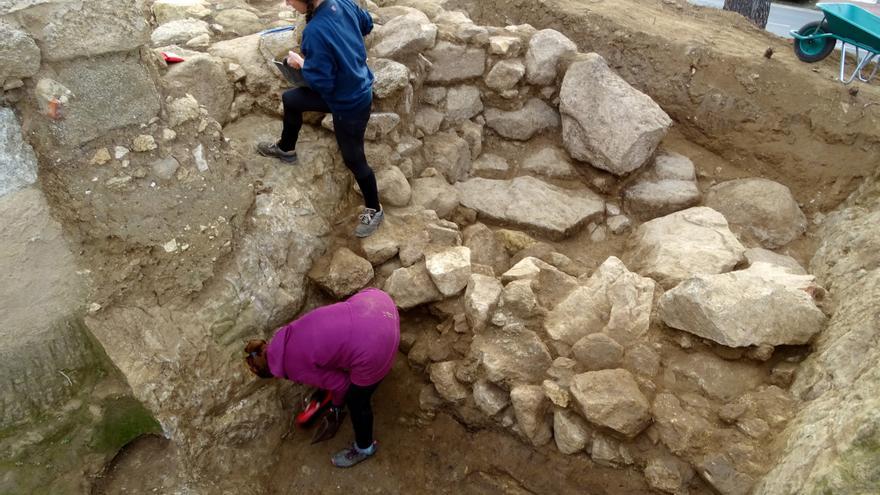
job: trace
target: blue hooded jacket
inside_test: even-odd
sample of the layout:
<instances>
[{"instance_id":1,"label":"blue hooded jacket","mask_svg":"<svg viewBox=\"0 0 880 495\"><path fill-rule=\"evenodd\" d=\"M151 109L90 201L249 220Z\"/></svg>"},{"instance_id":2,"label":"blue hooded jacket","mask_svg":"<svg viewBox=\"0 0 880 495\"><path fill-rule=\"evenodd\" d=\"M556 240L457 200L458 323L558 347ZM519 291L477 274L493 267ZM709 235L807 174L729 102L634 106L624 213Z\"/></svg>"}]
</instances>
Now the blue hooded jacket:
<instances>
[{"instance_id":1,"label":"blue hooded jacket","mask_svg":"<svg viewBox=\"0 0 880 495\"><path fill-rule=\"evenodd\" d=\"M302 73L310 88L318 92L328 105L333 113L343 115L355 113L368 109L372 101L372 91L373 75L366 63L367 55L363 37L373 30L373 22L369 14L349 0L324 0L315 10L312 19L307 24L303 32L302 47L304 62Z\"/></svg>"}]
</instances>

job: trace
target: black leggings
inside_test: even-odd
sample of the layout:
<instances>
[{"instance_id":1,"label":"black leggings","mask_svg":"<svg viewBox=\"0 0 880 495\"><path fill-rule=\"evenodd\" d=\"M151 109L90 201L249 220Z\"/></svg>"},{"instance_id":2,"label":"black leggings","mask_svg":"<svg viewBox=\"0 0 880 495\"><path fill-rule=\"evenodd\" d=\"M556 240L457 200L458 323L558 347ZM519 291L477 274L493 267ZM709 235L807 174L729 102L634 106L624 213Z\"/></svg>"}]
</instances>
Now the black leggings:
<instances>
[{"instance_id":1,"label":"black leggings","mask_svg":"<svg viewBox=\"0 0 880 495\"><path fill-rule=\"evenodd\" d=\"M367 449L373 444L373 414L371 404L371 397L381 382L364 387L353 384L351 384L346 395L346 404L349 410L355 435L355 440L358 447L362 449Z\"/></svg>"},{"instance_id":2,"label":"black leggings","mask_svg":"<svg viewBox=\"0 0 880 495\"><path fill-rule=\"evenodd\" d=\"M375 176L366 159L364 149L364 137L370 114L370 105L367 105L364 109L344 115L332 113L335 134L345 165L353 174L363 194L366 207L379 210L380 204ZM309 88L296 88L285 91L282 96L284 111L282 136L277 145L286 152L295 149L303 122L302 113L307 111L331 113L330 108L318 93Z\"/></svg>"}]
</instances>

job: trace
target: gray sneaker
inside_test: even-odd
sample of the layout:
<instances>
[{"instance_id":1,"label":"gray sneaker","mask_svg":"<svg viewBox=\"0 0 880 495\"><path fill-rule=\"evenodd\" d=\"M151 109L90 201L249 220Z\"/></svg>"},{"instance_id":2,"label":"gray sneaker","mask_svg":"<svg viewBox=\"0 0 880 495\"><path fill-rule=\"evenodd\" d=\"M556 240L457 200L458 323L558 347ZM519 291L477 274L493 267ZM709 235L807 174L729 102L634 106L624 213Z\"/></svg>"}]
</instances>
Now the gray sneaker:
<instances>
[{"instance_id":1,"label":"gray sneaker","mask_svg":"<svg viewBox=\"0 0 880 495\"><path fill-rule=\"evenodd\" d=\"M367 237L374 233L382 222L384 218L384 211L369 208L365 208L362 213L358 217L359 223L355 230L356 237L362 238Z\"/></svg>"},{"instance_id":2,"label":"gray sneaker","mask_svg":"<svg viewBox=\"0 0 880 495\"><path fill-rule=\"evenodd\" d=\"M353 443L350 447L343 450L337 453L331 457L331 461L334 466L342 468L351 467L376 454L378 444L374 441L372 445L368 449L362 450L357 448L356 444Z\"/></svg>"},{"instance_id":3,"label":"gray sneaker","mask_svg":"<svg viewBox=\"0 0 880 495\"><path fill-rule=\"evenodd\" d=\"M259 154L269 157L275 157L284 162L289 163L293 163L297 161L297 155L295 150L288 151L284 151L279 148L276 142L261 142L256 145L256 149Z\"/></svg>"}]
</instances>

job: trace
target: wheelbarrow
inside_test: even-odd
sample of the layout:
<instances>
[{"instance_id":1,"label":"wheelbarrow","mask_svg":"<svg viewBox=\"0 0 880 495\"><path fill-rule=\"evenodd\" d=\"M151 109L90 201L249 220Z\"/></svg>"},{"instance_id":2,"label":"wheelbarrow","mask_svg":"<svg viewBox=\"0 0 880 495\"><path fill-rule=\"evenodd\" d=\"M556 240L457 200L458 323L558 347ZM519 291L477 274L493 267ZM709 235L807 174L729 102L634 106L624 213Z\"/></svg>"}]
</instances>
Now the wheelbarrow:
<instances>
[{"instance_id":1,"label":"wheelbarrow","mask_svg":"<svg viewBox=\"0 0 880 495\"><path fill-rule=\"evenodd\" d=\"M820 3L816 5L825 15L821 21L810 22L797 31L791 31L794 41L794 52L801 61L812 63L825 59L834 49L838 40L842 45L839 81L848 84L857 78L863 82L869 82L876 77L880 68L880 17L855 5L846 3ZM848 76L846 72L847 54L851 46L855 51L856 67ZM871 62L875 64L872 72L866 76L864 72Z\"/></svg>"}]
</instances>

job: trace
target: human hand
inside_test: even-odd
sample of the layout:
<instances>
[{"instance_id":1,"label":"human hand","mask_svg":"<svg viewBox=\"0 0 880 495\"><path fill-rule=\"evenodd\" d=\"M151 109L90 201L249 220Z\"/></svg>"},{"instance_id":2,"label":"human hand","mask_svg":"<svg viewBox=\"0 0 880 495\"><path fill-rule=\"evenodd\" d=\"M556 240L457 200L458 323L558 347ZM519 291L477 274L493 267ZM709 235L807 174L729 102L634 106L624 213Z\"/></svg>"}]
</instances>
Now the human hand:
<instances>
[{"instance_id":1,"label":"human hand","mask_svg":"<svg viewBox=\"0 0 880 495\"><path fill-rule=\"evenodd\" d=\"M303 57L293 51L289 51L286 59L288 66L297 69L301 69L304 63Z\"/></svg>"},{"instance_id":2,"label":"human hand","mask_svg":"<svg viewBox=\"0 0 880 495\"><path fill-rule=\"evenodd\" d=\"M333 405L324 416L318 428L314 434L312 440L313 444L327 440L334 437L342 423L345 416L345 411L341 408Z\"/></svg>"}]
</instances>

